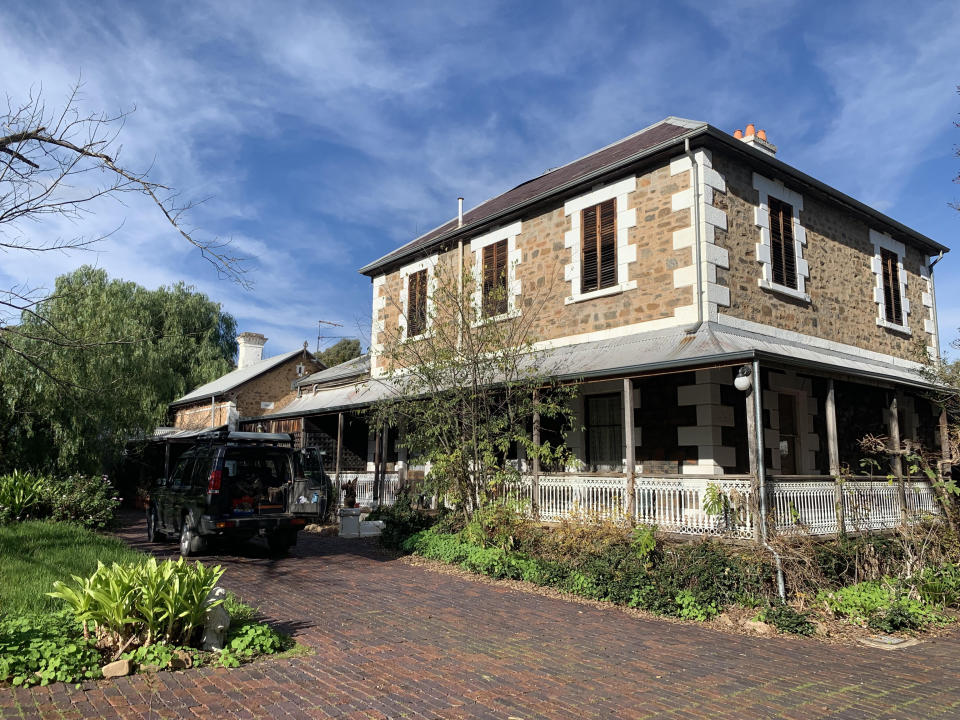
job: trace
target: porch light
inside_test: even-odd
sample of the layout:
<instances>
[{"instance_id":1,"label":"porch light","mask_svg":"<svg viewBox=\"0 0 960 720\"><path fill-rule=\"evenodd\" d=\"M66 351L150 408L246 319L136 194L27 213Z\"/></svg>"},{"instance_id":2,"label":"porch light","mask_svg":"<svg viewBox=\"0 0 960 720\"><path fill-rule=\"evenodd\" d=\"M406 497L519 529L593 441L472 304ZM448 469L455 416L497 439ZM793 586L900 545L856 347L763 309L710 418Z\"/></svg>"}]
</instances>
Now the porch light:
<instances>
[{"instance_id":1,"label":"porch light","mask_svg":"<svg viewBox=\"0 0 960 720\"><path fill-rule=\"evenodd\" d=\"M752 371L750 365L744 364L739 369L736 377L734 380L734 385L739 391L748 392L752 386Z\"/></svg>"}]
</instances>

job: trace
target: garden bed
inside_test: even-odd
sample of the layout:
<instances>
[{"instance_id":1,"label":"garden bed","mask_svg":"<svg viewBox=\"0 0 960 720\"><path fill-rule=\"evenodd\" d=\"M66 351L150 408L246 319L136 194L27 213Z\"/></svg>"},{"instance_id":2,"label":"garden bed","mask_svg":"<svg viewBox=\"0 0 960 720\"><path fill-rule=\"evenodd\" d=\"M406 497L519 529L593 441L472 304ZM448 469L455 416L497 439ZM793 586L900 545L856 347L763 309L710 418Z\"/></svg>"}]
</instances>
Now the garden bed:
<instances>
[{"instance_id":1,"label":"garden bed","mask_svg":"<svg viewBox=\"0 0 960 720\"><path fill-rule=\"evenodd\" d=\"M102 677L101 667L119 659L123 674L139 669L150 671L185 669L204 665L237 666L263 655L297 651L292 640L262 623L256 611L228 593L222 605L230 617L230 626L223 643L223 651L205 651L197 647L203 625L208 592L219 579L219 570L198 565L159 563L116 539L73 524L33 520L0 525L0 669L0 686L44 684L57 681L76 682ZM179 613L187 611L170 587L182 587L194 575L190 601L193 625L184 625ZM101 584L89 585L89 579L99 573ZM153 618L153 637L144 617ZM127 587L118 587L126 577L132 583ZM81 616L87 616L86 628L80 621Z\"/></svg>"}]
</instances>

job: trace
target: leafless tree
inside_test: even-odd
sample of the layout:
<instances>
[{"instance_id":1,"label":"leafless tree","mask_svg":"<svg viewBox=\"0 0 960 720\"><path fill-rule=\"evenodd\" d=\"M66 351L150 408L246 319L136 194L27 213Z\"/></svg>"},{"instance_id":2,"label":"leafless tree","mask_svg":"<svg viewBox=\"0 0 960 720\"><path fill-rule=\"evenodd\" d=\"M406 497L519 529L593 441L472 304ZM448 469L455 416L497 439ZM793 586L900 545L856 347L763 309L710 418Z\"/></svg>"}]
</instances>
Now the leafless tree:
<instances>
[{"instance_id":1,"label":"leafless tree","mask_svg":"<svg viewBox=\"0 0 960 720\"><path fill-rule=\"evenodd\" d=\"M121 148L118 140L130 112L86 114L80 107L81 82L75 83L63 105L50 110L41 92L32 92L20 103L7 96L5 110L0 109L0 253L26 252L36 254L87 249L112 234L40 240L26 228L52 215L78 220L95 211L95 200L110 198L122 202L126 193L145 195L155 205L167 224L216 268L219 275L248 287L243 258L232 255L229 241L200 239L185 223L186 214L197 202L180 202L174 189L149 179L149 169L137 172L119 161ZM20 354L13 341L17 335L24 335L18 321L27 314L45 329L42 341L59 345L87 346L87 340L68 335L40 316L39 308L48 297L46 291L21 284L0 290L0 348ZM33 366L43 369L37 358L29 358ZM116 342L131 342L130 338L118 338Z\"/></svg>"},{"instance_id":2,"label":"leafless tree","mask_svg":"<svg viewBox=\"0 0 960 720\"><path fill-rule=\"evenodd\" d=\"M80 108L78 82L61 108L49 110L41 92L32 92L19 104L8 96L5 110L0 117L0 251L40 253L83 249L103 240L105 236L58 238L42 241L25 231L27 224L42 222L45 216L56 215L76 220L93 211L93 202L102 198L122 199L124 193L142 194L155 204L165 221L215 267L219 274L243 285L247 284L242 258L232 255L229 241L199 239L184 223L186 212L195 206L195 202L180 203L176 191L149 178L149 170L138 172L120 163L118 139L130 112L85 114ZM7 315L31 312L40 298L35 290L21 286L0 291L0 309Z\"/></svg>"}]
</instances>

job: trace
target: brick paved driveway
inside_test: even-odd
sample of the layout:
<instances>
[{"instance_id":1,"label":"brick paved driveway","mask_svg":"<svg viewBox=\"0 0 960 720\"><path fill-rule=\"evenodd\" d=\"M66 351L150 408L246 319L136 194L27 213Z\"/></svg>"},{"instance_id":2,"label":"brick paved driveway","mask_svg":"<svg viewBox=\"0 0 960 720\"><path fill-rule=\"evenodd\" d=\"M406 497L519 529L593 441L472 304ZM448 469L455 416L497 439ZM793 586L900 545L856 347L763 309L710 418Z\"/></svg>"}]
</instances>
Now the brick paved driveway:
<instances>
[{"instance_id":1,"label":"brick paved driveway","mask_svg":"<svg viewBox=\"0 0 960 720\"><path fill-rule=\"evenodd\" d=\"M220 560L226 565L225 583L317 652L311 656L261 662L235 670L207 669L86 684L80 690L61 684L44 688L0 691L0 717L267 718L604 718L960 718L960 636L931 640L909 649L887 652L856 647L839 648L801 639L760 639L722 634L704 628L637 619L622 613L440 574L382 556L370 542L305 536L290 557L274 562L253 552ZM130 527L124 535L137 545L142 528Z\"/></svg>"}]
</instances>

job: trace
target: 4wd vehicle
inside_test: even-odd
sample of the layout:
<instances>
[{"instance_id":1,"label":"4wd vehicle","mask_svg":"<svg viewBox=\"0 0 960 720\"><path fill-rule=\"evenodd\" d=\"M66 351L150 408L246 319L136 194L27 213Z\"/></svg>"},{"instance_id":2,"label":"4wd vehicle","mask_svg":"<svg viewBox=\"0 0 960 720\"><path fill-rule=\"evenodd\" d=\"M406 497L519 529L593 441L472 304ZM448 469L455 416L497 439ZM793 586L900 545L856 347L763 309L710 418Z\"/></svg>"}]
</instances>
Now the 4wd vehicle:
<instances>
[{"instance_id":1,"label":"4wd vehicle","mask_svg":"<svg viewBox=\"0 0 960 720\"><path fill-rule=\"evenodd\" d=\"M309 518L323 517L327 509L329 481L324 473L320 454L313 449L302 451L294 450L291 436L287 434L218 431L198 435L195 445L182 454L169 477L161 480L151 494L147 510L147 536L151 543L168 534L179 538L180 552L184 557L200 552L210 540L241 542L258 535L265 537L272 552L281 553L296 543L297 535Z\"/></svg>"}]
</instances>

